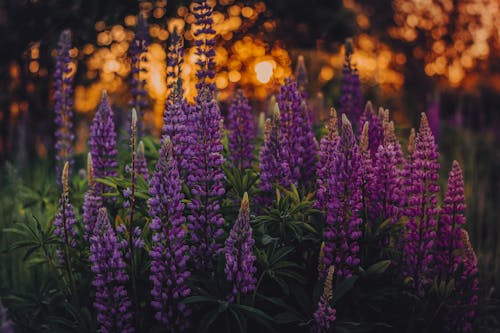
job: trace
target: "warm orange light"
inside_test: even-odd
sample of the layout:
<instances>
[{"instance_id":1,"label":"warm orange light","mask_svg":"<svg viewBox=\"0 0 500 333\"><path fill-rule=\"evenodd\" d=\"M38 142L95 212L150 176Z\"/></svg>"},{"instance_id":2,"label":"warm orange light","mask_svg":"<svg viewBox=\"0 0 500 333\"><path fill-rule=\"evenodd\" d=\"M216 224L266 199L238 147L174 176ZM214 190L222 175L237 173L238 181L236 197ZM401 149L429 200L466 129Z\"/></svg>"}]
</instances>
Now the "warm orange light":
<instances>
[{"instance_id":1,"label":"warm orange light","mask_svg":"<svg viewBox=\"0 0 500 333\"><path fill-rule=\"evenodd\" d=\"M257 80L261 83L265 84L269 82L273 74L273 64L269 61L262 61L256 64L254 69L256 73Z\"/></svg>"}]
</instances>

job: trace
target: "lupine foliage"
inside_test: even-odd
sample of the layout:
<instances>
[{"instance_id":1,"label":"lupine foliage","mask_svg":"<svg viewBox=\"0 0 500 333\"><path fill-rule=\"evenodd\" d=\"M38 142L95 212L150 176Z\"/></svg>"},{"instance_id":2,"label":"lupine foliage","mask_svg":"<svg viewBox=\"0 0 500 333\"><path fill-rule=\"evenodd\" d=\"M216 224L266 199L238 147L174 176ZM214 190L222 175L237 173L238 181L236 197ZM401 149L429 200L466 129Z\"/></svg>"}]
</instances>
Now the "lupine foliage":
<instances>
[{"instance_id":1,"label":"lupine foliage","mask_svg":"<svg viewBox=\"0 0 500 333\"><path fill-rule=\"evenodd\" d=\"M68 161L62 173L62 191L39 192L34 201L46 223L36 218L33 223L25 221L3 231L16 237L9 250L24 250L22 259L33 269L33 284L24 290L1 291L3 304L9 308L7 321L1 310L0 324L3 329L11 324L23 332L53 331L74 332L237 332L255 331L330 332L469 332L475 327L474 319L479 311L477 260L466 231L463 181L459 162L453 162L444 199L440 202L438 149L424 113L417 132L413 131L404 154L387 109L376 113L370 102L361 114L363 103L358 75L350 60L352 50L348 49L340 104L341 122L333 108L323 136L314 137L306 92L307 72L302 58L298 63L297 77L287 79L277 96L272 116L266 121L262 146L254 146L254 119L247 101L238 92L229 112L229 141L224 136L221 111L214 86L214 36L212 8L208 1L198 0L193 4L197 29L194 38L197 61L198 91L193 105L186 100L180 77L183 43L181 34L172 34L167 60L169 94L163 115L161 140L144 136L137 147L136 122L141 122L133 110L130 145L118 154L112 99L104 93L90 129L87 175L70 175ZM56 85L58 97L68 88Z\"/></svg>"}]
</instances>

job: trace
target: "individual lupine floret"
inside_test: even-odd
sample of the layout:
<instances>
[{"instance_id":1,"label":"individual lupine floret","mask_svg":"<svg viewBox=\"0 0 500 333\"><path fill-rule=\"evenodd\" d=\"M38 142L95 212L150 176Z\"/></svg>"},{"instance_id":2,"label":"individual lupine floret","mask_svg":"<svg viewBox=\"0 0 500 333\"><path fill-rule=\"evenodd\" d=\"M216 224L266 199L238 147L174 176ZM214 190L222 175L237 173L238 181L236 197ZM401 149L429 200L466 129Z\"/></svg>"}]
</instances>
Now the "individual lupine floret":
<instances>
[{"instance_id":1,"label":"individual lupine floret","mask_svg":"<svg viewBox=\"0 0 500 333\"><path fill-rule=\"evenodd\" d=\"M325 246L324 264L328 267L335 264L337 278L349 278L355 271L360 262L358 253L360 249L358 242L362 234L360 212L362 205L361 185L362 181L362 158L355 140L351 124L344 113L342 119L342 131L339 142L333 151L329 165L331 169L330 177L327 182L329 199L326 206L326 227L324 232Z\"/></svg>"},{"instance_id":2,"label":"individual lupine floret","mask_svg":"<svg viewBox=\"0 0 500 333\"><path fill-rule=\"evenodd\" d=\"M109 220L107 212L105 208L100 208L98 214L97 221L90 239L90 255L89 259L94 277L92 284L95 289L95 294L94 307L97 312L97 320L100 332L106 333L119 332L135 332L132 324L133 318L131 310L132 305L125 286L128 280L128 276L125 270L126 266L122 253L123 248L127 245L120 242Z\"/></svg>"},{"instance_id":3,"label":"individual lupine floret","mask_svg":"<svg viewBox=\"0 0 500 333\"><path fill-rule=\"evenodd\" d=\"M250 224L250 214L248 193L244 193L238 217L231 230L228 238L226 239L224 251L226 262L225 271L227 279L232 285L231 294L228 299L232 302L236 300L238 303L240 294L247 294L255 289L256 280L255 275L256 271L255 262L255 257L252 252L254 241L252 237L252 230Z\"/></svg>"},{"instance_id":4,"label":"individual lupine floret","mask_svg":"<svg viewBox=\"0 0 500 333\"><path fill-rule=\"evenodd\" d=\"M85 230L84 235L84 240L89 240L90 237L96 223L97 218L99 209L102 205L102 200L100 196L96 191L96 184L94 178L94 170L92 162L92 154L88 152L87 165L88 189L85 194L84 199L82 216Z\"/></svg>"},{"instance_id":5,"label":"individual lupine floret","mask_svg":"<svg viewBox=\"0 0 500 333\"><path fill-rule=\"evenodd\" d=\"M193 153L190 157L187 173L186 183L191 191L191 200L188 205L189 214L188 218L190 233L193 244L191 251L191 256L195 261L197 268L210 269L214 256L221 247L216 238L222 236L224 220L220 211L220 199L225 193L222 168L224 161L222 154L223 146L221 142L220 123L220 110L209 88L204 87L199 95L199 101L192 115L193 119L191 132L195 134L196 139L192 147Z\"/></svg>"},{"instance_id":6,"label":"individual lupine floret","mask_svg":"<svg viewBox=\"0 0 500 333\"><path fill-rule=\"evenodd\" d=\"M151 197L148 201L150 215L152 219L150 226L153 234L150 255L152 259L150 279L153 285L151 293L152 298L151 305L156 311L155 318L162 323L169 332L184 331L188 325L187 318L191 311L181 300L190 295L190 290L185 281L190 276L187 266L189 248L185 242L186 233L183 227L185 220L183 213L184 205L181 181L177 166L177 162L174 157L173 146L169 137L165 137L159 152L159 157L151 180L149 193Z\"/></svg>"},{"instance_id":7,"label":"individual lupine floret","mask_svg":"<svg viewBox=\"0 0 500 333\"><path fill-rule=\"evenodd\" d=\"M323 293L318 304L318 307L316 311L313 316L315 321L315 332L319 333L323 333L332 332L333 324L336 319L336 310L330 305L333 295L333 286L334 266L330 266L327 273L324 285Z\"/></svg>"},{"instance_id":8,"label":"individual lupine floret","mask_svg":"<svg viewBox=\"0 0 500 333\"><path fill-rule=\"evenodd\" d=\"M144 145L142 140L141 140L138 145L136 156L136 166L137 174L141 176L144 180L148 181L149 177L149 171L145 154Z\"/></svg>"},{"instance_id":9,"label":"individual lupine floret","mask_svg":"<svg viewBox=\"0 0 500 333\"><path fill-rule=\"evenodd\" d=\"M291 174L288 162L286 149L283 145L281 140L280 113L278 105L275 104L273 119L267 119L265 124L264 143L260 152L259 158L260 178L259 187L263 194L259 199L260 203L265 205L270 203L270 198L274 193L275 186L281 186L287 188L291 185Z\"/></svg>"},{"instance_id":10,"label":"individual lupine floret","mask_svg":"<svg viewBox=\"0 0 500 333\"><path fill-rule=\"evenodd\" d=\"M251 167L253 159L253 146L252 141L255 136L255 128L252 114L252 110L247 99L242 90L238 90L229 108L228 116L229 144L230 154L229 158L233 166L241 169L245 169Z\"/></svg>"},{"instance_id":11,"label":"individual lupine floret","mask_svg":"<svg viewBox=\"0 0 500 333\"><path fill-rule=\"evenodd\" d=\"M338 131L338 118L335 108L330 108L330 118L326 126L327 133L321 140L319 146L317 168L317 178L316 207L324 211L329 200L328 189L328 180L330 179L331 173L330 164L335 150L340 141L340 137Z\"/></svg>"},{"instance_id":12,"label":"individual lupine floret","mask_svg":"<svg viewBox=\"0 0 500 333\"><path fill-rule=\"evenodd\" d=\"M73 126L72 117L73 119L73 78L71 66L71 59L69 54L71 47L71 32L65 29L61 34L59 38L54 76L54 87L55 91L54 98L55 102L54 106L56 130L55 134L56 140L55 148L56 152L57 168L57 181L60 185L61 174L64 163L68 160L71 168L73 164L73 151L72 147L74 139Z\"/></svg>"},{"instance_id":13,"label":"individual lupine floret","mask_svg":"<svg viewBox=\"0 0 500 333\"><path fill-rule=\"evenodd\" d=\"M198 67L196 74L199 82L195 85L199 92L205 85L212 94L215 92L215 86L213 82L215 75L215 31L213 27L213 9L207 0L194 0L193 11L194 9L195 25L197 28L194 32L194 46L197 48L195 53L197 57L196 63Z\"/></svg>"},{"instance_id":14,"label":"individual lupine floret","mask_svg":"<svg viewBox=\"0 0 500 333\"><path fill-rule=\"evenodd\" d=\"M116 138L115 125L113 119L114 115L108 99L107 93L103 91L102 97L90 129L90 137L89 141L90 151L92 155L95 177L102 178L109 176L118 176L116 157L117 153L116 144ZM100 183L96 183L96 192L99 196L104 192L108 192L111 188Z\"/></svg>"},{"instance_id":15,"label":"individual lupine floret","mask_svg":"<svg viewBox=\"0 0 500 333\"><path fill-rule=\"evenodd\" d=\"M137 16L137 23L133 40L129 48L130 52L131 66L130 72L131 82L131 99L129 103L129 106L137 111L138 115L138 132L140 137L142 135L143 123L143 118L144 112L148 105L147 96L147 92L145 88L146 81L145 78L145 73L146 69L144 65L148 60L146 56L146 53L150 44L148 24L147 19L144 12L140 12Z\"/></svg>"},{"instance_id":16,"label":"individual lupine floret","mask_svg":"<svg viewBox=\"0 0 500 333\"><path fill-rule=\"evenodd\" d=\"M433 248L436 236L437 217L438 213L437 204L437 194L440 190L438 184L439 174L438 153L434 138L428 124L426 116L422 113L419 131L415 140L415 150L412 155L413 163L409 186L405 190L405 195L409 197L407 213L408 218L405 248L403 273L410 286L419 296L423 296L431 281L434 268L431 266L434 262Z\"/></svg>"},{"instance_id":17,"label":"individual lupine floret","mask_svg":"<svg viewBox=\"0 0 500 333\"><path fill-rule=\"evenodd\" d=\"M368 101L365 106L365 108L360 118L358 127L360 135L361 136L362 131L364 123L367 122L369 123L368 134L370 155L373 161L376 159L376 154L379 146L383 144L384 138L384 133L383 129L382 120L378 114L376 114L370 101Z\"/></svg>"},{"instance_id":18,"label":"individual lupine floret","mask_svg":"<svg viewBox=\"0 0 500 333\"><path fill-rule=\"evenodd\" d=\"M342 72L342 81L340 103L340 111L348 116L351 121L356 125L358 124L363 108L363 100L359 75L355 66L352 65L351 58L353 52L351 40L347 40L345 44L345 60Z\"/></svg>"},{"instance_id":19,"label":"individual lupine floret","mask_svg":"<svg viewBox=\"0 0 500 333\"><path fill-rule=\"evenodd\" d=\"M285 80L285 84L281 87L280 92L276 98L279 106L281 118L280 123L282 144L288 154L288 163L291 171L292 183L299 184L307 184L314 178L316 165L316 154L317 148L307 105L302 95L297 86L296 82L289 78Z\"/></svg>"}]
</instances>

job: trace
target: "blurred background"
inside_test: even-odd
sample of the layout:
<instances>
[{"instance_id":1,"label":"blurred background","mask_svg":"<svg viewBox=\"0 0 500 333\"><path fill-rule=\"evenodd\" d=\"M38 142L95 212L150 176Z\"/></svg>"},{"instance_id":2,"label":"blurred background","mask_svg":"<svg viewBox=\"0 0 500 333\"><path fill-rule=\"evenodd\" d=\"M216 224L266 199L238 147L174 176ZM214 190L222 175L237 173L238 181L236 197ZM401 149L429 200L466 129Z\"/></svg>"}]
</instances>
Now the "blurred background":
<instances>
[{"instance_id":1,"label":"blurred background","mask_svg":"<svg viewBox=\"0 0 500 333\"><path fill-rule=\"evenodd\" d=\"M352 38L354 50L352 60L360 74L365 98L392 111L403 143L422 112L427 112L441 151L441 173L444 180L455 158L464 166L470 235L479 257L481 280L485 294L498 293L494 288L500 282L500 60L500 3L496 0L313 0L305 1L283 0L212 0L217 38L216 56L217 74L215 80L223 110L234 89L243 88L255 107L255 113L267 111L269 99L286 77L294 74L298 55L303 55L308 72L308 90L314 122L319 126L330 106L338 106L342 65L344 60L346 38ZM72 29L74 47L70 53L73 60L76 153L85 152L89 125L103 89L107 90L120 117L124 118L128 109L130 72L129 46L133 39L139 11L147 17L150 44L142 78L146 83L149 101L145 117L150 133L157 134L161 125L163 108L167 93L165 81L165 60L169 36L176 29L184 35L186 48L183 71L184 85L189 98L193 96L194 86L193 15L189 1L80 0L0 0L0 165L13 165L20 177L36 179L36 165L52 162L54 123L52 92L52 77L58 36L63 29ZM3 167L1 217L6 225L15 214L12 194L5 190L12 179Z\"/></svg>"}]
</instances>

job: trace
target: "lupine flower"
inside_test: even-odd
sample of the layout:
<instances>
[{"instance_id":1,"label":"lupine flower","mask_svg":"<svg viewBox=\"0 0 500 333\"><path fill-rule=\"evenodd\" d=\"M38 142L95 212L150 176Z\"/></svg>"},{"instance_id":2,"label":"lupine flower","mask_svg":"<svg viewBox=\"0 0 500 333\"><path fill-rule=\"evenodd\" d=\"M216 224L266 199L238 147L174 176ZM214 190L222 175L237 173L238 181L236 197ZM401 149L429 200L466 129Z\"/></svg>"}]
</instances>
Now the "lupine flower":
<instances>
[{"instance_id":1,"label":"lupine flower","mask_svg":"<svg viewBox=\"0 0 500 333\"><path fill-rule=\"evenodd\" d=\"M404 260L403 274L409 282L410 287L414 289L418 295L423 296L431 281L433 269L432 264L434 260L432 251L436 236L435 227L436 229L438 211L437 206L437 194L439 190L438 180L439 176L439 165L437 161L439 154L425 114L422 114L419 131L415 140L415 150L412 156L413 161L412 172L410 176L410 186L405 189L409 200L407 214L408 218Z\"/></svg>"},{"instance_id":2,"label":"lupine flower","mask_svg":"<svg viewBox=\"0 0 500 333\"><path fill-rule=\"evenodd\" d=\"M70 164L70 168L73 164L73 151L72 147L74 139L72 117L73 119L73 75L71 75L71 59L69 53L71 46L71 32L65 29L61 34L59 38L54 76L55 100L54 110L55 114L55 121L57 128L55 133L56 141L55 147L56 151L57 167L57 181L59 184L63 165L67 160Z\"/></svg>"},{"instance_id":3,"label":"lupine flower","mask_svg":"<svg viewBox=\"0 0 500 333\"><path fill-rule=\"evenodd\" d=\"M338 120L336 110L332 107L330 110L330 118L326 126L327 134L321 139L318 152L317 173L317 186L318 188L316 194L317 201L316 202L316 207L324 211L329 200L328 189L328 184L331 174L330 164L336 148L340 141L340 138L338 132Z\"/></svg>"},{"instance_id":4,"label":"lupine flower","mask_svg":"<svg viewBox=\"0 0 500 333\"><path fill-rule=\"evenodd\" d=\"M332 330L334 321L336 320L336 310L332 308L330 304L333 296L333 286L334 266L330 266L327 273L324 286L323 293L318 304L318 307L316 311L313 316L316 323L315 332L322 333L330 332Z\"/></svg>"},{"instance_id":5,"label":"lupine flower","mask_svg":"<svg viewBox=\"0 0 500 333\"><path fill-rule=\"evenodd\" d=\"M229 140L230 158L232 165L241 169L245 169L251 167L253 156L253 146L252 141L255 135L255 131L252 113L252 110L242 90L238 90L229 108L228 119Z\"/></svg>"},{"instance_id":6,"label":"lupine flower","mask_svg":"<svg viewBox=\"0 0 500 333\"><path fill-rule=\"evenodd\" d=\"M102 200L100 196L96 191L96 184L94 180L94 170L92 162L92 154L88 152L87 165L88 189L85 194L84 199L83 208L83 212L82 216L85 229L84 236L84 240L89 240L97 220L98 213L99 209L102 205Z\"/></svg>"},{"instance_id":7,"label":"lupine flower","mask_svg":"<svg viewBox=\"0 0 500 333\"><path fill-rule=\"evenodd\" d=\"M280 117L281 138L285 151L288 152L288 163L291 171L292 183L299 184L305 184L309 182L313 179L315 174L316 152L317 149L307 106L303 97L297 86L296 82L288 78L281 88L280 92L276 98L279 106L281 118Z\"/></svg>"},{"instance_id":8,"label":"lupine flower","mask_svg":"<svg viewBox=\"0 0 500 333\"><path fill-rule=\"evenodd\" d=\"M308 76L307 69L305 65L305 61L303 55L299 55L297 59L297 64L295 72L295 76L299 90L302 92L304 98L307 98L306 88L308 83Z\"/></svg>"},{"instance_id":9,"label":"lupine flower","mask_svg":"<svg viewBox=\"0 0 500 333\"><path fill-rule=\"evenodd\" d=\"M376 159L376 154L379 146L383 144L384 134L382 120L379 115L376 114L370 101L368 101L365 106L365 108L360 118L358 127L361 133L365 122L369 122L368 134L370 155L373 161Z\"/></svg>"},{"instance_id":10,"label":"lupine flower","mask_svg":"<svg viewBox=\"0 0 500 333\"><path fill-rule=\"evenodd\" d=\"M361 85L357 69L351 64L351 57L353 52L351 41L346 41L345 48L345 60L342 72L342 82L340 102L340 111L348 116L355 125L359 124L359 119L363 110L363 99L361 89Z\"/></svg>"},{"instance_id":11,"label":"lupine flower","mask_svg":"<svg viewBox=\"0 0 500 333\"><path fill-rule=\"evenodd\" d=\"M373 221L369 218L370 216L369 212L371 207L370 208L373 193L380 190L374 187L375 183L374 167L372 161L370 149L369 136L369 123L365 122L363 126L362 133L360 139L359 149L360 151L362 164L361 173L361 185L362 203L361 214L364 218L371 225L373 225Z\"/></svg>"},{"instance_id":12,"label":"lupine flower","mask_svg":"<svg viewBox=\"0 0 500 333\"><path fill-rule=\"evenodd\" d=\"M399 168L404 165L404 157L402 151L401 146L395 132L394 121L388 121L387 119L389 115L389 111L387 109L385 113L387 118L384 118L383 122L384 138L383 143L385 146L392 145L396 155L396 161Z\"/></svg>"},{"instance_id":13,"label":"lupine flower","mask_svg":"<svg viewBox=\"0 0 500 333\"><path fill-rule=\"evenodd\" d=\"M7 314L7 310L5 309L0 300L0 332L3 333L14 333L14 328L12 322L8 319Z\"/></svg>"},{"instance_id":14,"label":"lupine flower","mask_svg":"<svg viewBox=\"0 0 500 333\"><path fill-rule=\"evenodd\" d=\"M413 169L414 165L413 160L414 160L413 156L415 149L415 140L416 134L414 128L412 128L409 136L407 148L407 155L403 162L403 167L401 171L401 180L402 192L406 195L402 195L400 199L401 214L406 216L409 208L408 206L409 202L408 198L406 194L409 193L411 186L411 176L413 173Z\"/></svg>"},{"instance_id":15,"label":"lupine flower","mask_svg":"<svg viewBox=\"0 0 500 333\"><path fill-rule=\"evenodd\" d=\"M145 70L144 63L147 62L146 52L147 52L150 42L149 37L148 23L144 13L141 11L137 17L137 23L134 38L129 49L130 51L131 67L130 73L131 77L131 89L132 97L129 103L130 107L135 108L138 113L138 132L140 136L142 133L142 121L144 112L148 105L147 96L147 92L145 88L146 81L143 77Z\"/></svg>"},{"instance_id":16,"label":"lupine flower","mask_svg":"<svg viewBox=\"0 0 500 333\"><path fill-rule=\"evenodd\" d=\"M67 249L71 247L72 248L76 246L76 239L75 241L76 234L75 223L76 223L74 210L72 205L69 200L69 186L68 182L69 174L69 162L67 161L64 165L61 183L63 187L61 198L60 198L58 211L53 222L54 228L55 226L54 234L60 238L65 249L64 253L60 252L63 261L69 260L69 254Z\"/></svg>"},{"instance_id":17,"label":"lupine flower","mask_svg":"<svg viewBox=\"0 0 500 333\"><path fill-rule=\"evenodd\" d=\"M108 99L107 93L103 90L102 98L95 115L90 130L90 137L89 141L90 151L92 155L95 176L98 178L103 178L109 176L117 176L117 170L116 154L117 156L115 126L113 120L114 115ZM100 195L104 192L110 191L110 187L97 182L95 185L97 194Z\"/></svg>"},{"instance_id":18,"label":"lupine flower","mask_svg":"<svg viewBox=\"0 0 500 333\"><path fill-rule=\"evenodd\" d=\"M142 141L140 141L138 145L136 156L136 170L138 175L141 175L144 180L148 181L149 177L149 172L147 164L147 161L145 156L144 145Z\"/></svg>"},{"instance_id":19,"label":"lupine flower","mask_svg":"<svg viewBox=\"0 0 500 333\"><path fill-rule=\"evenodd\" d=\"M106 333L119 332L133 332L134 330L132 323L133 319L131 309L132 304L130 300L125 286L128 280L128 276L125 270L126 265L121 253L125 244L120 242L109 220L107 212L105 208L100 208L95 226L90 241L90 255L91 269L94 274L94 278L92 284L96 290L95 295L94 307L97 312L97 320L100 332Z\"/></svg>"},{"instance_id":20,"label":"lupine flower","mask_svg":"<svg viewBox=\"0 0 500 333\"><path fill-rule=\"evenodd\" d=\"M190 294L190 290L185 281L190 274L186 267L188 259L189 248L185 243L185 232L183 228L185 221L183 214L184 207L181 181L173 151L173 147L169 137L165 137L159 152L159 157L151 180L149 193L151 197L148 201L150 215L152 219L150 227L153 233L150 255L152 260L151 265L151 274L150 279L153 285L151 293L152 298L151 305L156 311L156 319L162 323L169 332L184 331L188 325L187 318L191 311L181 301Z\"/></svg>"},{"instance_id":21,"label":"lupine flower","mask_svg":"<svg viewBox=\"0 0 500 333\"><path fill-rule=\"evenodd\" d=\"M193 243L191 254L198 268L210 268L213 257L220 248L216 239L222 235L224 220L220 212L220 199L225 193L223 181L224 175L221 167L224 161L222 154L223 146L221 142L220 123L221 116L219 107L214 99L213 95L209 88L205 87L199 94L199 100L193 113L190 131L195 134L196 139L192 148L194 153L190 157L187 173L186 183L191 191L191 200L188 205L189 213L188 217L190 232Z\"/></svg>"},{"instance_id":22,"label":"lupine flower","mask_svg":"<svg viewBox=\"0 0 500 333\"><path fill-rule=\"evenodd\" d=\"M259 157L260 178L259 187L263 194L258 201L262 204L270 204L270 196L274 195L273 188L277 185L287 187L291 186L290 175L290 170L286 152L281 139L281 127L279 107L275 103L275 107L273 120L267 118L265 125L264 142Z\"/></svg>"},{"instance_id":23,"label":"lupine flower","mask_svg":"<svg viewBox=\"0 0 500 333\"><path fill-rule=\"evenodd\" d=\"M333 265L337 267L335 275L339 278L350 278L360 262L358 255L360 249L358 242L362 234L360 212L362 205L361 185L362 181L362 158L355 140L351 124L344 113L342 119L342 131L339 142L334 148L329 166L331 170L330 177L327 182L329 200L326 206L326 228L324 232L325 246L325 253L324 260L326 267Z\"/></svg>"},{"instance_id":24,"label":"lupine flower","mask_svg":"<svg viewBox=\"0 0 500 333\"><path fill-rule=\"evenodd\" d=\"M199 92L204 85L213 94L215 87L213 80L215 76L215 31L213 27L213 9L207 0L194 0L194 10L195 24L198 28L194 31L194 46L197 48L195 53L197 57L196 63L198 67L196 74L198 81L196 85Z\"/></svg>"},{"instance_id":25,"label":"lupine flower","mask_svg":"<svg viewBox=\"0 0 500 333\"><path fill-rule=\"evenodd\" d=\"M228 238L226 239L224 251L226 260L225 272L228 280L232 285L232 294L229 298L232 303L236 297L239 302L238 298L240 294L247 294L255 289L256 280L255 275L256 271L255 262L255 257L252 252L254 241L252 237L252 230L250 226L250 214L248 194L245 192L242 201L238 217L231 230Z\"/></svg>"}]
</instances>

